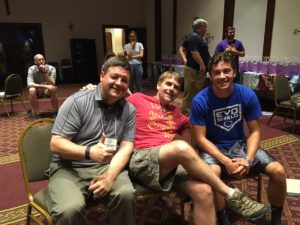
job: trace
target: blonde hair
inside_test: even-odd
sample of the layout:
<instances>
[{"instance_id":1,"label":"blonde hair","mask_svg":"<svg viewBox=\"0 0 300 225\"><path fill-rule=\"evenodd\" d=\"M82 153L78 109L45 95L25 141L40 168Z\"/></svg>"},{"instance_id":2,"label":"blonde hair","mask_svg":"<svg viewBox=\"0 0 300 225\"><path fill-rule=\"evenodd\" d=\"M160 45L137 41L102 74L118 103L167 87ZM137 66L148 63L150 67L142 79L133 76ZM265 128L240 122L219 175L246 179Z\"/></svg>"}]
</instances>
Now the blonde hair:
<instances>
[{"instance_id":1,"label":"blonde hair","mask_svg":"<svg viewBox=\"0 0 300 225\"><path fill-rule=\"evenodd\" d=\"M171 71L166 71L160 75L158 82L160 84L166 79L174 78L176 81L180 82L181 78L181 77L177 72Z\"/></svg>"},{"instance_id":2,"label":"blonde hair","mask_svg":"<svg viewBox=\"0 0 300 225\"><path fill-rule=\"evenodd\" d=\"M195 29L201 26L207 26L208 24L208 22L206 20L202 19L197 19L193 21L193 29Z\"/></svg>"}]
</instances>

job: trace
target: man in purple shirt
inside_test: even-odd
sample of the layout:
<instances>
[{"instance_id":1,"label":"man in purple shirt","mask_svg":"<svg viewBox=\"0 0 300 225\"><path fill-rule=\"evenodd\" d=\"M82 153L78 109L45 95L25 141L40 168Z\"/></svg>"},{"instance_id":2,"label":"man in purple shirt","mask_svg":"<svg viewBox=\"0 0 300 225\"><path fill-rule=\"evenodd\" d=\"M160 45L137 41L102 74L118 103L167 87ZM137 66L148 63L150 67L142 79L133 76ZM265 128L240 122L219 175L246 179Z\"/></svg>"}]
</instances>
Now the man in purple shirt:
<instances>
[{"instance_id":1,"label":"man in purple shirt","mask_svg":"<svg viewBox=\"0 0 300 225\"><path fill-rule=\"evenodd\" d=\"M221 52L226 51L233 55L234 58L235 56L236 70L236 75L234 81L235 82L240 83L241 81L239 70L239 57L244 57L245 55L245 49L241 41L234 38L235 36L235 29L233 26L229 26L226 28L225 35L225 39L220 41L217 45L215 49L215 52Z\"/></svg>"}]
</instances>

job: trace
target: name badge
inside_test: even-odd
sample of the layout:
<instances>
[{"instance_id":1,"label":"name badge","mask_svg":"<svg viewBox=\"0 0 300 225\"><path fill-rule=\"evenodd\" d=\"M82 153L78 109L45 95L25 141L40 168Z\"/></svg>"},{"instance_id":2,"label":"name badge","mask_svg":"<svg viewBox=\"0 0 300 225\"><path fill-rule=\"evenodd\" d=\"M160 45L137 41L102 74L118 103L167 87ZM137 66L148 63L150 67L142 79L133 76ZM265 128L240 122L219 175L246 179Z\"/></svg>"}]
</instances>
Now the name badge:
<instances>
[{"instance_id":1,"label":"name badge","mask_svg":"<svg viewBox=\"0 0 300 225\"><path fill-rule=\"evenodd\" d=\"M107 148L110 150L116 151L117 149L117 139L113 138L105 138L105 140L104 144L106 147Z\"/></svg>"}]
</instances>

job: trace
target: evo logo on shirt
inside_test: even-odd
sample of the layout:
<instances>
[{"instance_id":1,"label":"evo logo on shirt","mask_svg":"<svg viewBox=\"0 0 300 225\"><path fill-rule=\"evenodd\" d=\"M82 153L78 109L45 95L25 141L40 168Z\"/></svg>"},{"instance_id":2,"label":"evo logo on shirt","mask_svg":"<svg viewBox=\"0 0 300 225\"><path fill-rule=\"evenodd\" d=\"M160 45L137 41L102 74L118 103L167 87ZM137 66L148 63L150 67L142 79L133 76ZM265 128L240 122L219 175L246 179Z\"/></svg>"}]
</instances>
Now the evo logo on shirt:
<instances>
[{"instance_id":1,"label":"evo logo on shirt","mask_svg":"<svg viewBox=\"0 0 300 225\"><path fill-rule=\"evenodd\" d=\"M213 110L214 124L216 126L227 131L230 131L234 126L236 124L240 121L242 120L241 113L241 106L240 104L236 104L236 105L226 107Z\"/></svg>"}]
</instances>

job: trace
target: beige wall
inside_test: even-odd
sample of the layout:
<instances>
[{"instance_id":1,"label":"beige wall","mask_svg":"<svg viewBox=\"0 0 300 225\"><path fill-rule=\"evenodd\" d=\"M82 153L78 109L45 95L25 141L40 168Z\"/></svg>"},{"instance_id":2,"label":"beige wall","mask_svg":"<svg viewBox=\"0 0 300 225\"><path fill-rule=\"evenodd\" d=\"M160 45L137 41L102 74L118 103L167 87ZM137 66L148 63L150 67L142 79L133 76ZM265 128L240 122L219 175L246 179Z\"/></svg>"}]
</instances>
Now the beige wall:
<instances>
[{"instance_id":1,"label":"beige wall","mask_svg":"<svg viewBox=\"0 0 300 225\"><path fill-rule=\"evenodd\" d=\"M178 15L177 22L178 20L177 35L177 46L179 47L182 41L183 36L191 32L192 30L192 21L193 17L197 16L204 19L208 21L208 30L214 37L209 45L209 49L212 54L217 43L222 37L223 18L224 10L224 1L216 0L212 0L208 1L204 0L188 0L184 1L182 0L178 0Z\"/></svg>"},{"instance_id":2,"label":"beige wall","mask_svg":"<svg viewBox=\"0 0 300 225\"><path fill-rule=\"evenodd\" d=\"M292 59L290 60L296 60L300 63L300 32L294 35L294 29L300 30L300 21L299 17L300 5L300 0L277 0L276 3L275 13L275 17L273 31L273 38L271 48L271 55L274 58L278 58L287 57Z\"/></svg>"},{"instance_id":3,"label":"beige wall","mask_svg":"<svg viewBox=\"0 0 300 225\"><path fill-rule=\"evenodd\" d=\"M71 59L69 38L90 38L96 40L96 47L98 64L102 62L104 53L103 46L103 42L102 25L126 25L134 27L145 27L145 18L142 12L144 0L130 0L126 1L120 0L109 1L99 0L90 0L86 1L74 0L53 0L49 1L27 0L15 0L10 2L9 0L11 15L6 15L3 0L0 4L0 22L28 23L41 23L44 41L44 44L47 61L55 61L60 62L61 59L66 58ZM73 25L73 30L68 29L71 22Z\"/></svg>"},{"instance_id":4,"label":"beige wall","mask_svg":"<svg viewBox=\"0 0 300 225\"><path fill-rule=\"evenodd\" d=\"M4 0L0 2L0 22L31 23L41 23L43 33L45 50L48 61L55 61L59 62L63 58L70 58L70 49L69 38L91 38L96 40L96 47L98 64L102 62L104 53L103 48L103 42L102 25L127 25L130 27L146 27L147 31L147 44L145 51L148 57L149 62L154 61L154 39L155 35L154 30L154 0L116 0L112 1L104 0L90 0L85 2L78 0L54 0L48 1L26 0L9 1L11 14L6 16L4 4ZM172 53L172 45L173 35L176 35L177 42L175 46L179 47L182 37L191 31L192 17L197 16L204 18L208 21L208 30L214 37L209 46L210 51L212 54L215 46L222 36L224 0L178 0L177 34L174 34L172 28L172 0L162 0L162 47L161 52L162 56L167 55ZM300 29L299 18L298 13L300 9L300 0L277 0L276 5L271 56L276 57L299 57L300 47L300 32L296 35L291 34L295 28ZM242 40L246 47L246 54L251 55L260 55L262 51L262 47L265 17L264 13L266 0L236 0L235 19L234 25L237 27L237 32L236 37ZM73 30L69 29L69 23L73 24ZM252 24L249 28L249 20Z\"/></svg>"},{"instance_id":5,"label":"beige wall","mask_svg":"<svg viewBox=\"0 0 300 225\"><path fill-rule=\"evenodd\" d=\"M251 4L249 4L249 0L236 0L235 4L234 25L236 29L236 38L241 40L246 50L246 57L253 58L261 59L263 51L264 34L266 17L267 4L267 0L251 0Z\"/></svg>"}]
</instances>

